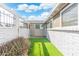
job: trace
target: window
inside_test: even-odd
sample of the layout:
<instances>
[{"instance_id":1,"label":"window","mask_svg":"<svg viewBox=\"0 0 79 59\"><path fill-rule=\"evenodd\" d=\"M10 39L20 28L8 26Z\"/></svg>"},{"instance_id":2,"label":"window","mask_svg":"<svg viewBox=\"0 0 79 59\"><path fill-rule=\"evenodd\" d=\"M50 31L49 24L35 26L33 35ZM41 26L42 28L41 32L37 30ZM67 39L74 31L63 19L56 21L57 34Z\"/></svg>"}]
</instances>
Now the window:
<instances>
[{"instance_id":1,"label":"window","mask_svg":"<svg viewBox=\"0 0 79 59\"><path fill-rule=\"evenodd\" d=\"M26 23L21 23L19 24L20 28L28 28L28 24Z\"/></svg>"},{"instance_id":2,"label":"window","mask_svg":"<svg viewBox=\"0 0 79 59\"><path fill-rule=\"evenodd\" d=\"M1 19L1 10L0 12L0 21ZM1 28L2 26L1 21L0 23Z\"/></svg>"},{"instance_id":3,"label":"window","mask_svg":"<svg viewBox=\"0 0 79 59\"><path fill-rule=\"evenodd\" d=\"M44 25L42 24L40 24L40 29L44 29Z\"/></svg>"},{"instance_id":4,"label":"window","mask_svg":"<svg viewBox=\"0 0 79 59\"><path fill-rule=\"evenodd\" d=\"M52 27L53 23L52 25L52 20L53 19L49 20L47 24L47 28L52 28L53 26Z\"/></svg>"},{"instance_id":5,"label":"window","mask_svg":"<svg viewBox=\"0 0 79 59\"><path fill-rule=\"evenodd\" d=\"M43 29L47 29L47 23L44 23L43 25Z\"/></svg>"},{"instance_id":6,"label":"window","mask_svg":"<svg viewBox=\"0 0 79 59\"><path fill-rule=\"evenodd\" d=\"M5 26L8 27L12 27L13 25L14 15L10 13L7 11L2 11L1 9L0 16L0 25L1 27Z\"/></svg>"},{"instance_id":7,"label":"window","mask_svg":"<svg viewBox=\"0 0 79 59\"><path fill-rule=\"evenodd\" d=\"M52 28L52 22L50 22L50 28Z\"/></svg>"},{"instance_id":8,"label":"window","mask_svg":"<svg viewBox=\"0 0 79 59\"><path fill-rule=\"evenodd\" d=\"M78 23L78 4L76 3L73 4L71 4L68 8L63 11L61 15L62 19L62 25L65 26L73 26L78 25L77 21Z\"/></svg>"},{"instance_id":9,"label":"window","mask_svg":"<svg viewBox=\"0 0 79 59\"><path fill-rule=\"evenodd\" d=\"M47 28L49 28L49 23L47 23Z\"/></svg>"},{"instance_id":10,"label":"window","mask_svg":"<svg viewBox=\"0 0 79 59\"><path fill-rule=\"evenodd\" d=\"M35 27L36 25L36 29L40 29L40 24L36 24Z\"/></svg>"}]
</instances>

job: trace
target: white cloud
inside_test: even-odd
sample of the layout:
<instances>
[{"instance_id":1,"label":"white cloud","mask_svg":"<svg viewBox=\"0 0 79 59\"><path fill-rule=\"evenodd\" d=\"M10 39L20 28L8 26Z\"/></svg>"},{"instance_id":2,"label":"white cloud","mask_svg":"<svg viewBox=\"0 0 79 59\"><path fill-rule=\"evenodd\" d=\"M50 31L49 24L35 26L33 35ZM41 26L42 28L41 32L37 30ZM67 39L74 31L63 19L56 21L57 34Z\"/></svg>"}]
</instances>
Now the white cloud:
<instances>
[{"instance_id":1,"label":"white cloud","mask_svg":"<svg viewBox=\"0 0 79 59\"><path fill-rule=\"evenodd\" d=\"M38 6L36 5L32 5L22 4L18 5L17 11L18 10L22 10L26 12L30 12L39 10L44 9L45 10L51 8L52 8L57 4L53 4L49 3L51 4L43 3ZM50 12L44 12L38 16L32 15L27 17L27 19L24 15L24 19L25 18L28 20L43 20L47 18L49 16Z\"/></svg>"},{"instance_id":2,"label":"white cloud","mask_svg":"<svg viewBox=\"0 0 79 59\"><path fill-rule=\"evenodd\" d=\"M47 18L49 14L49 12L43 12L41 15L37 16L32 15L28 17L28 20L43 20Z\"/></svg>"},{"instance_id":3,"label":"white cloud","mask_svg":"<svg viewBox=\"0 0 79 59\"><path fill-rule=\"evenodd\" d=\"M41 17L39 16L32 15L28 17L28 20L41 20Z\"/></svg>"},{"instance_id":4,"label":"white cloud","mask_svg":"<svg viewBox=\"0 0 79 59\"><path fill-rule=\"evenodd\" d=\"M45 10L51 8L52 8L57 4L47 3L41 3L39 6L35 5L22 4L21 4L17 6L17 10L22 10L26 12L30 12L39 10L44 9Z\"/></svg>"},{"instance_id":5,"label":"white cloud","mask_svg":"<svg viewBox=\"0 0 79 59\"><path fill-rule=\"evenodd\" d=\"M32 10L25 10L25 12L32 12Z\"/></svg>"},{"instance_id":6,"label":"white cloud","mask_svg":"<svg viewBox=\"0 0 79 59\"><path fill-rule=\"evenodd\" d=\"M17 10L27 10L28 9L28 5L26 4L20 4L19 6L18 4Z\"/></svg>"},{"instance_id":7,"label":"white cloud","mask_svg":"<svg viewBox=\"0 0 79 59\"><path fill-rule=\"evenodd\" d=\"M22 10L26 12L30 12L38 10L39 6L33 5L21 4L17 6L17 10Z\"/></svg>"},{"instance_id":8,"label":"white cloud","mask_svg":"<svg viewBox=\"0 0 79 59\"><path fill-rule=\"evenodd\" d=\"M49 14L49 12L44 12L41 14L41 18L42 17L46 18Z\"/></svg>"},{"instance_id":9,"label":"white cloud","mask_svg":"<svg viewBox=\"0 0 79 59\"><path fill-rule=\"evenodd\" d=\"M34 5L30 5L29 8L29 10L38 10L38 8L39 6Z\"/></svg>"},{"instance_id":10,"label":"white cloud","mask_svg":"<svg viewBox=\"0 0 79 59\"><path fill-rule=\"evenodd\" d=\"M22 18L27 18L27 16L23 15Z\"/></svg>"},{"instance_id":11,"label":"white cloud","mask_svg":"<svg viewBox=\"0 0 79 59\"><path fill-rule=\"evenodd\" d=\"M30 16L29 15L28 20L35 20L36 17L34 16Z\"/></svg>"},{"instance_id":12,"label":"white cloud","mask_svg":"<svg viewBox=\"0 0 79 59\"><path fill-rule=\"evenodd\" d=\"M52 8L57 4L53 3L42 3L41 5L40 3L39 9L47 9Z\"/></svg>"}]
</instances>

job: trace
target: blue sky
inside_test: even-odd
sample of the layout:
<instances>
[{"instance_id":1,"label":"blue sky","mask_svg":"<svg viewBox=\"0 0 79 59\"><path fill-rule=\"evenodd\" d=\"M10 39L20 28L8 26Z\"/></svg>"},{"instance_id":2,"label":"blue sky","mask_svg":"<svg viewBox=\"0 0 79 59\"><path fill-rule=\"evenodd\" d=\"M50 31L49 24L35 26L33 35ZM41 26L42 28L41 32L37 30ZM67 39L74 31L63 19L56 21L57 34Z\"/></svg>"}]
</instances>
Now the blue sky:
<instances>
[{"instance_id":1,"label":"blue sky","mask_svg":"<svg viewBox=\"0 0 79 59\"><path fill-rule=\"evenodd\" d=\"M27 19L32 20L30 19L39 20L37 19L41 20L45 19L50 13L52 9L53 9L56 4L54 3L50 4L49 2L49 4L45 3L6 3L7 6L11 9L13 9L19 14L23 17Z\"/></svg>"}]
</instances>

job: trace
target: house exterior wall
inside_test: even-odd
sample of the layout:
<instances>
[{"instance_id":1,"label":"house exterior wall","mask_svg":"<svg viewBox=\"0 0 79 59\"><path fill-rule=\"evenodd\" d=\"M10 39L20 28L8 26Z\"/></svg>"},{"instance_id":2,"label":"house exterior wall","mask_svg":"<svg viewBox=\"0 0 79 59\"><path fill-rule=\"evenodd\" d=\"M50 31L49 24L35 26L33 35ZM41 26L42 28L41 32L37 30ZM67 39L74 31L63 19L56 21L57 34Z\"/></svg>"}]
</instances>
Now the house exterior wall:
<instances>
[{"instance_id":1,"label":"house exterior wall","mask_svg":"<svg viewBox=\"0 0 79 59\"><path fill-rule=\"evenodd\" d=\"M61 27L61 23L60 14L56 14L58 15L54 16L53 21L53 27Z\"/></svg>"},{"instance_id":2,"label":"house exterior wall","mask_svg":"<svg viewBox=\"0 0 79 59\"><path fill-rule=\"evenodd\" d=\"M57 25L53 25L56 27L48 29L47 30L47 39L48 37L50 41L55 44L56 47L66 56L79 56L79 46L78 48L79 44L79 25L73 26L62 26L64 27ZM55 19L56 21L55 22L56 24L60 24L59 19L63 20L62 19L60 14L60 18ZM60 12L61 14L62 9ZM69 16L68 14L66 17ZM78 17L77 20L79 21ZM68 7L68 6L67 5L67 7ZM65 8L66 8L66 7L65 6ZM78 8L79 8L79 7L78 6ZM57 26L58 26L58 27L57 28Z\"/></svg>"},{"instance_id":3,"label":"house exterior wall","mask_svg":"<svg viewBox=\"0 0 79 59\"><path fill-rule=\"evenodd\" d=\"M46 31L41 27L42 23L33 23L31 24L30 25L30 36L35 37L45 37L46 35ZM36 28L36 24L39 24L40 28Z\"/></svg>"},{"instance_id":4,"label":"house exterior wall","mask_svg":"<svg viewBox=\"0 0 79 59\"><path fill-rule=\"evenodd\" d=\"M64 55L69 56L79 56L79 46L78 48L79 44L79 32L77 32L71 31L73 32L67 31L47 31L49 37L51 42L55 44L55 45Z\"/></svg>"},{"instance_id":5,"label":"house exterior wall","mask_svg":"<svg viewBox=\"0 0 79 59\"><path fill-rule=\"evenodd\" d=\"M43 29L31 29L30 32L31 32L31 36L34 37L45 37L46 35L46 31Z\"/></svg>"},{"instance_id":6,"label":"house exterior wall","mask_svg":"<svg viewBox=\"0 0 79 59\"><path fill-rule=\"evenodd\" d=\"M1 12L2 12L3 12L11 16L11 15L15 17L12 19L3 17L4 15L3 13L3 16L1 16L1 14L0 12L0 18L0 25L2 23L1 20L3 20L4 21L3 26L0 26L0 45L7 42L19 37L21 37L28 38L29 34L28 32L30 31L26 28L23 28L19 30L19 17L16 13L15 15L14 12L10 11L9 10L4 8L4 7L0 5L0 11ZM4 25L6 24L4 20L8 20L6 21L11 20L13 20L13 24L15 25L8 27Z\"/></svg>"},{"instance_id":7,"label":"house exterior wall","mask_svg":"<svg viewBox=\"0 0 79 59\"><path fill-rule=\"evenodd\" d=\"M8 23L12 21L13 21L13 18L9 18L5 16L9 15L13 17L14 15L9 11L4 8L0 5L0 24L3 26L0 26L0 44L3 43L7 42L14 39L18 37L18 24L17 26L18 22L17 19L16 21L17 17L16 18L14 21L14 22L11 23L15 25L14 26L6 27L6 21ZM4 13L5 13L5 14L4 15Z\"/></svg>"},{"instance_id":8,"label":"house exterior wall","mask_svg":"<svg viewBox=\"0 0 79 59\"><path fill-rule=\"evenodd\" d=\"M77 3L73 3L75 4L71 4L62 10L60 14L61 14L62 24L62 26L74 26L78 25L77 21L78 23L78 7Z\"/></svg>"}]
</instances>

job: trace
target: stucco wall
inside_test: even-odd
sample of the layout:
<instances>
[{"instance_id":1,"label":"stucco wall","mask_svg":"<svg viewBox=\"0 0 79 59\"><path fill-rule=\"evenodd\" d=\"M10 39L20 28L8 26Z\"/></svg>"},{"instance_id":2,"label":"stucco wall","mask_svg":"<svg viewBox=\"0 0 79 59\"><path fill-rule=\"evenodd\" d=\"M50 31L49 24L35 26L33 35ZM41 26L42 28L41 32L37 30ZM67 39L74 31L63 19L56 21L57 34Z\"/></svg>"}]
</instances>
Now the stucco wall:
<instances>
[{"instance_id":1,"label":"stucco wall","mask_svg":"<svg viewBox=\"0 0 79 59\"><path fill-rule=\"evenodd\" d=\"M76 55L74 56L79 56L79 32L71 31L47 31L47 36L50 40L51 42L55 44L55 45L64 55L69 56Z\"/></svg>"}]
</instances>

